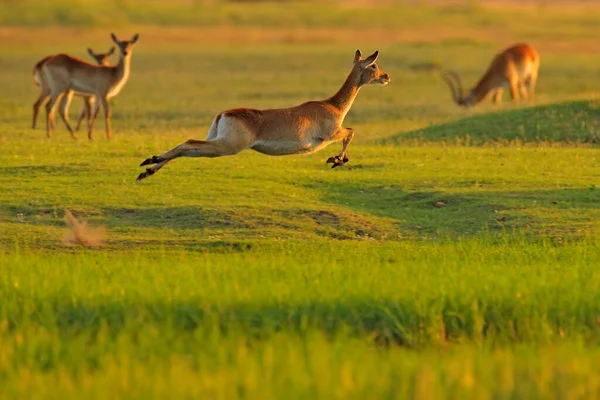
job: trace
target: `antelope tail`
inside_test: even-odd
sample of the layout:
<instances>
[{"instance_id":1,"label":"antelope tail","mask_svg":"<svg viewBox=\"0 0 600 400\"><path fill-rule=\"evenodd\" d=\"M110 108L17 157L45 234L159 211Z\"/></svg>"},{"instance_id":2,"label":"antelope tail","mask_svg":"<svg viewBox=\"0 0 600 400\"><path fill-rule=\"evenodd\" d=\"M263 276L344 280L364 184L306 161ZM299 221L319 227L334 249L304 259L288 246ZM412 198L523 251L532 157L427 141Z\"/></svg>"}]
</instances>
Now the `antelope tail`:
<instances>
[{"instance_id":1,"label":"antelope tail","mask_svg":"<svg viewBox=\"0 0 600 400\"><path fill-rule=\"evenodd\" d=\"M33 79L34 83L38 86L40 86L41 80L42 79L41 74L41 68L44 63L53 56L47 56L35 64L33 71Z\"/></svg>"},{"instance_id":2,"label":"antelope tail","mask_svg":"<svg viewBox=\"0 0 600 400\"><path fill-rule=\"evenodd\" d=\"M40 73L39 69L34 69L33 74L33 79L35 85L40 86Z\"/></svg>"}]
</instances>

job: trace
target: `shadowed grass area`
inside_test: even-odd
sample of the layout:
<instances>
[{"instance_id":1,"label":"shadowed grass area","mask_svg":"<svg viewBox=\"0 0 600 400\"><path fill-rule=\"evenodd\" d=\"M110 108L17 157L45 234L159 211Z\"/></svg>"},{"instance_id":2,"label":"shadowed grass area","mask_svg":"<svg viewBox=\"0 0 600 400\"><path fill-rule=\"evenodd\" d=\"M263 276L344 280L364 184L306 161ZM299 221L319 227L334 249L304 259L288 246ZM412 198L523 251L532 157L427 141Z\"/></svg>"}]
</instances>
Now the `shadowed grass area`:
<instances>
[{"instance_id":1,"label":"shadowed grass area","mask_svg":"<svg viewBox=\"0 0 600 400\"><path fill-rule=\"evenodd\" d=\"M418 232L422 234L447 235L458 237L488 231L518 230L522 234L559 236L563 234L573 237L597 235L599 227L600 209L598 189L592 187L578 190L503 191L449 192L424 191L404 192L398 187L390 186L345 186L328 190L326 200L361 210L365 210L375 215L393 218L400 223L400 232ZM570 220L568 229L560 231L566 219ZM577 214L581 218L572 218Z\"/></svg>"}]
</instances>

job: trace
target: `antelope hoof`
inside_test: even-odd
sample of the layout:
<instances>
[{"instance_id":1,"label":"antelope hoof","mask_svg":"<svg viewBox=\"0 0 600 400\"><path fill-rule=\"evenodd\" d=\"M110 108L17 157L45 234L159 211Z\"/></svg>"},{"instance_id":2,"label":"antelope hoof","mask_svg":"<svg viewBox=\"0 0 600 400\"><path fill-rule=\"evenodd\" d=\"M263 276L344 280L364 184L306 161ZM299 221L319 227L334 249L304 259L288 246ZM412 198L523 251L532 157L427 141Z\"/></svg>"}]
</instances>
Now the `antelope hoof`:
<instances>
[{"instance_id":1,"label":"antelope hoof","mask_svg":"<svg viewBox=\"0 0 600 400\"><path fill-rule=\"evenodd\" d=\"M136 180L137 181L143 180L144 179L154 174L156 172L149 168L147 168L145 172L139 174Z\"/></svg>"},{"instance_id":2,"label":"antelope hoof","mask_svg":"<svg viewBox=\"0 0 600 400\"><path fill-rule=\"evenodd\" d=\"M345 164L348 160L347 156L346 158L345 156L343 160L340 156L334 156L336 157L331 157L326 161L327 165L328 163L332 163L332 169L340 166Z\"/></svg>"},{"instance_id":3,"label":"antelope hoof","mask_svg":"<svg viewBox=\"0 0 600 400\"><path fill-rule=\"evenodd\" d=\"M156 164L160 162L161 162L158 156L153 156L150 158L148 158L139 165L142 166L143 166L151 164Z\"/></svg>"}]
</instances>

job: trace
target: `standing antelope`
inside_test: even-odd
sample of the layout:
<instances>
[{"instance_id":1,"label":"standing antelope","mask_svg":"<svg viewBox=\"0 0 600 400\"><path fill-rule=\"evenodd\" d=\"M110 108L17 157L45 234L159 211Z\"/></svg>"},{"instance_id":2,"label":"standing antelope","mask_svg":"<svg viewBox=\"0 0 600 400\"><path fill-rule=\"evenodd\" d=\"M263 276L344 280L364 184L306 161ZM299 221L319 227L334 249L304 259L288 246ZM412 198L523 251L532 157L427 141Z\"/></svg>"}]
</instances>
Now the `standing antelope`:
<instances>
[{"instance_id":1,"label":"standing antelope","mask_svg":"<svg viewBox=\"0 0 600 400\"><path fill-rule=\"evenodd\" d=\"M513 102L517 103L519 89L523 99L527 99L528 95L526 85L529 91L529 96L533 99L540 61L538 52L531 46L527 44L517 44L501 52L495 56L486 72L474 88L465 93L462 88L461 80L457 73L453 71L442 72L442 78L449 85L453 99L458 105L467 107L474 106L486 98L488 94L494 92L494 100L496 104L500 103L503 89L509 86Z\"/></svg>"},{"instance_id":2,"label":"standing antelope","mask_svg":"<svg viewBox=\"0 0 600 400\"><path fill-rule=\"evenodd\" d=\"M386 86L390 81L390 76L377 66L378 51L363 60L361 52L357 50L355 55L351 72L338 92L328 99L320 101L310 101L291 108L261 110L246 108L231 109L218 114L213 121L206 140L190 140L159 156L154 156L145 160L140 166L155 164L139 175L137 180L141 180L153 174L170 161L179 157L216 157L234 155L245 149L251 149L271 156L313 153L334 142L343 141L343 148L337 156L331 157L325 162L333 164L332 169L349 161L348 148L354 136L354 129L342 127L343 120L350 109L362 85L378 83Z\"/></svg>"},{"instance_id":3,"label":"standing antelope","mask_svg":"<svg viewBox=\"0 0 600 400\"><path fill-rule=\"evenodd\" d=\"M47 101L50 96L50 90L41 71L42 64L56 55L50 55L39 61L34 67L33 74L33 78L36 85L40 86L41 92L33 107L33 117L32 128L35 129L39 108ZM79 130L81 122L86 115L88 116L88 125L91 117L91 108L94 104L94 100L93 96L77 93L75 94L82 96L84 103L79 114L77 125L75 130ZM88 52L96 61L100 65L106 66L109 65L109 60L115 49L114 46L106 53L95 53L92 49L88 48ZM68 114L68 110L66 110L66 96L63 96L59 111L63 121L65 117L65 113Z\"/></svg>"},{"instance_id":4,"label":"standing antelope","mask_svg":"<svg viewBox=\"0 0 600 400\"><path fill-rule=\"evenodd\" d=\"M96 100L91 119L88 124L88 136L91 140L92 128L101 104L104 112L107 138L111 138L111 130L110 123L111 111L109 99L117 95L121 90L129 78L132 52L133 46L140 36L136 33L131 40L119 41L113 33L110 37L120 50L119 62L114 66L100 66L91 64L81 59L64 54L56 55L42 64L42 71L50 90L50 101L46 104L47 118L47 133L49 137L54 118L56 101L61 96L65 96L65 108L67 108L75 92L94 96ZM67 117L65 123L71 135L75 137Z\"/></svg>"}]
</instances>

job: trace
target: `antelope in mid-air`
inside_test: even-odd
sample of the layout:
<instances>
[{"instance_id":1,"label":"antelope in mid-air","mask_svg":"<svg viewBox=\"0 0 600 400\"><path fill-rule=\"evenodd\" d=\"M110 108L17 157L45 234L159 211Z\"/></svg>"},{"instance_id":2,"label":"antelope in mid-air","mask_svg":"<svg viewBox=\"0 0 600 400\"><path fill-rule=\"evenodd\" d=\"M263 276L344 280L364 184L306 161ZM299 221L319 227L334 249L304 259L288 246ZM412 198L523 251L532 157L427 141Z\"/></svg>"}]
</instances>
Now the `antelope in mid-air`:
<instances>
[{"instance_id":1,"label":"antelope in mid-air","mask_svg":"<svg viewBox=\"0 0 600 400\"><path fill-rule=\"evenodd\" d=\"M500 103L504 87L509 87L513 102L517 102L519 98L519 91L523 99L533 99L540 61L538 52L531 46L527 44L517 44L497 54L492 61L486 72L476 86L464 93L459 75L453 71L446 71L442 73L442 77L449 86L453 99L458 105L468 107L476 105L487 97L489 93L494 93L494 100L496 104Z\"/></svg>"},{"instance_id":2,"label":"antelope in mid-air","mask_svg":"<svg viewBox=\"0 0 600 400\"><path fill-rule=\"evenodd\" d=\"M33 116L32 129L36 128L37 117L40 107L50 98L50 90L45 80L41 70L42 64L56 55L51 55L42 59L34 66L33 75L34 82L39 86L40 86L41 92L33 107ZM84 102L80 112L75 130L79 130L81 122L87 114L88 119L88 125L90 124L91 112L94 102L94 97L87 94L75 93L83 98ZM108 66L111 56L114 52L114 46L106 53L96 53L90 48L87 49L92 58L95 59L98 65ZM66 109L66 103L67 97L63 95L59 111L62 119L65 120L65 114L69 115Z\"/></svg>"},{"instance_id":3,"label":"antelope in mid-air","mask_svg":"<svg viewBox=\"0 0 600 400\"><path fill-rule=\"evenodd\" d=\"M131 40L119 41L115 35L111 34L112 41L119 47L120 55L118 63L113 66L94 65L78 58L65 54L56 55L42 64L42 72L50 90L50 101L46 104L47 118L47 135L49 136L53 124L56 102L60 96L65 96L65 108L68 109L69 104L75 92L93 96L96 99L92 113L91 120L88 125L88 136L91 140L93 124L100 106L102 106L104 112L107 138L111 138L111 130L110 123L111 111L109 99L117 95L121 90L129 78L132 52L132 48L140 36L136 33ZM65 115L65 125L75 139L75 135L68 121L69 116Z\"/></svg>"},{"instance_id":4,"label":"antelope in mid-air","mask_svg":"<svg viewBox=\"0 0 600 400\"><path fill-rule=\"evenodd\" d=\"M159 156L154 156L143 161L140 166L155 164L139 175L137 180L141 180L153 174L170 161L179 157L216 157L234 155L245 149L250 149L272 156L313 153L334 142L343 141L343 147L340 153L325 162L333 164L332 169L349 161L348 148L354 136L354 129L342 127L343 120L350 109L361 87L367 84L380 84L385 85L390 82L390 76L377 66L378 51L363 60L360 50L356 50L351 72L338 92L328 99L317 101L310 101L291 108L261 110L246 108L231 109L217 114L212 123L206 140L190 140Z\"/></svg>"}]
</instances>

